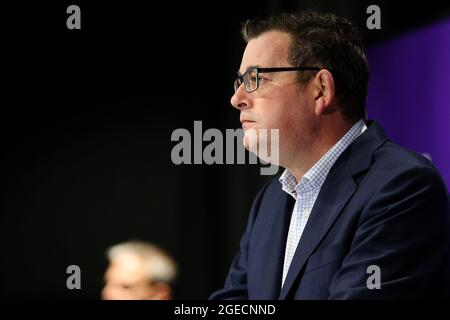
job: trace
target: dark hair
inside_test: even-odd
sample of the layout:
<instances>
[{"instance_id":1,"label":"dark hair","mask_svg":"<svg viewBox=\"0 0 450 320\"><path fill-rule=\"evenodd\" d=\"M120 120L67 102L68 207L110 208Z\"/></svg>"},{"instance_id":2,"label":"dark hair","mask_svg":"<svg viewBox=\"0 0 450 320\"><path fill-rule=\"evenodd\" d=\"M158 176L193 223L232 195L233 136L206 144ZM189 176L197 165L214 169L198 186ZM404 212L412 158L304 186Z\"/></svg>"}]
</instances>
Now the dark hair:
<instances>
[{"instance_id":1,"label":"dark hair","mask_svg":"<svg viewBox=\"0 0 450 320\"><path fill-rule=\"evenodd\" d=\"M248 20L244 23L241 31L243 38L247 42L268 31L279 31L289 33L292 37L292 42L289 51L288 61L294 66L313 66L327 69L332 73L336 88L336 96L340 106L343 117L349 121L354 121L365 116L365 101L368 89L369 73L369 66L365 56L362 41L357 29L349 20L332 14L313 11L302 11L304 12L275 14L261 19ZM299 81L303 83L310 79L314 73L308 72L299 74Z\"/></svg>"}]
</instances>

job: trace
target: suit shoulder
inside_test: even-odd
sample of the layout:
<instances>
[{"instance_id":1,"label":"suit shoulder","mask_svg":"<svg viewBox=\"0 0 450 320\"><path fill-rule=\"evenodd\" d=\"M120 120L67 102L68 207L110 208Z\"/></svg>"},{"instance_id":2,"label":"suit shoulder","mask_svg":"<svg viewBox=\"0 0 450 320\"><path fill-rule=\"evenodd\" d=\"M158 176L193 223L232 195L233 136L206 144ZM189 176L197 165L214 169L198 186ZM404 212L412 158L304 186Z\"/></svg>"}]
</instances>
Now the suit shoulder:
<instances>
[{"instance_id":1,"label":"suit shoulder","mask_svg":"<svg viewBox=\"0 0 450 320\"><path fill-rule=\"evenodd\" d=\"M420 181L423 183L429 184L441 190L446 190L446 186L442 177L439 171L431 161L426 157L418 153L398 145L392 142L388 141L384 145L374 152L370 171L374 174L379 177L379 179L388 183L401 177L409 181Z\"/></svg>"},{"instance_id":2,"label":"suit shoulder","mask_svg":"<svg viewBox=\"0 0 450 320\"><path fill-rule=\"evenodd\" d=\"M398 145L392 142L388 141L374 153L373 162L374 166L381 169L397 171L408 171L412 169L425 172L434 172L439 173L438 169L434 165L428 158L421 154Z\"/></svg>"}]
</instances>

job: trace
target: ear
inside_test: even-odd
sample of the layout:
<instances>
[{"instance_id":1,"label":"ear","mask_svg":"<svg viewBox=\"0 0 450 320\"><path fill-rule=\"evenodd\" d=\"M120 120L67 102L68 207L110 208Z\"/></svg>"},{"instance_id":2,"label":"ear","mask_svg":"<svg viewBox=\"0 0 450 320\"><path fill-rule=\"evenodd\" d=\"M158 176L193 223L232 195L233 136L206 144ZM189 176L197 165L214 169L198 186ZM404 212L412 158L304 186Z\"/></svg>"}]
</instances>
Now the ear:
<instances>
[{"instance_id":1,"label":"ear","mask_svg":"<svg viewBox=\"0 0 450 320\"><path fill-rule=\"evenodd\" d=\"M167 284L163 282L158 282L154 284L153 285L153 290L151 299L156 300L171 300L172 298L172 291L171 287Z\"/></svg>"},{"instance_id":2,"label":"ear","mask_svg":"<svg viewBox=\"0 0 450 320\"><path fill-rule=\"evenodd\" d=\"M320 116L318 115L329 114L337 110L334 103L335 97L335 87L334 80L332 75L329 71L325 69L321 69L316 75L313 81L313 93L315 101L315 115Z\"/></svg>"}]
</instances>

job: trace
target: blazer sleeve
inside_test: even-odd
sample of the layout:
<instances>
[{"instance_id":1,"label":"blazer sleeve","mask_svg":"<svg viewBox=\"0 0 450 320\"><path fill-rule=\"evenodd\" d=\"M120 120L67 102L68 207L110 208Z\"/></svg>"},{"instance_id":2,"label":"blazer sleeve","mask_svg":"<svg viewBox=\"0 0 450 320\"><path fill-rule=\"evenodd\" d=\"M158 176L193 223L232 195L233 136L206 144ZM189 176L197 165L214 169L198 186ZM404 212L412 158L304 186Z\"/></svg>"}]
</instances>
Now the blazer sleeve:
<instances>
[{"instance_id":1,"label":"blazer sleeve","mask_svg":"<svg viewBox=\"0 0 450 320\"><path fill-rule=\"evenodd\" d=\"M344 259L340 269L334 278L330 287L330 299L412 299L437 295L436 290L440 290L435 285L443 284L443 275L447 273L445 264L448 259L448 232L449 226L448 191L436 170L428 167L420 167L408 169L393 175L376 191L364 208L358 222L357 229L348 254ZM369 289L368 282L372 283L375 278L369 279L374 271L368 271L369 266L379 267L380 289L375 288Z\"/></svg>"},{"instance_id":2,"label":"blazer sleeve","mask_svg":"<svg viewBox=\"0 0 450 320\"><path fill-rule=\"evenodd\" d=\"M213 293L209 298L211 300L248 300L247 281L247 274L248 256L249 244L253 228L261 203L265 191L270 183L267 183L259 192L252 204L247 224L246 229L240 241L240 250L234 258L233 260L223 288Z\"/></svg>"}]
</instances>

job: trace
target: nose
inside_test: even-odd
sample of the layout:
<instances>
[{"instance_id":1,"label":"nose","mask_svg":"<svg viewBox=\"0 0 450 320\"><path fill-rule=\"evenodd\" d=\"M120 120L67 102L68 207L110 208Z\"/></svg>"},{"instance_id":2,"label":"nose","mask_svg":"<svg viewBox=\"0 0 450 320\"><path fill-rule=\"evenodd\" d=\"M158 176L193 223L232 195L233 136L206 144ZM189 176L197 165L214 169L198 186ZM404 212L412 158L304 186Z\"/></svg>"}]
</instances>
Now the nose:
<instances>
[{"instance_id":1,"label":"nose","mask_svg":"<svg viewBox=\"0 0 450 320\"><path fill-rule=\"evenodd\" d=\"M230 102L233 107L239 110L245 109L251 107L252 105L252 99L251 94L250 94L246 92L244 84L241 84L237 90L235 92L231 98Z\"/></svg>"}]
</instances>

